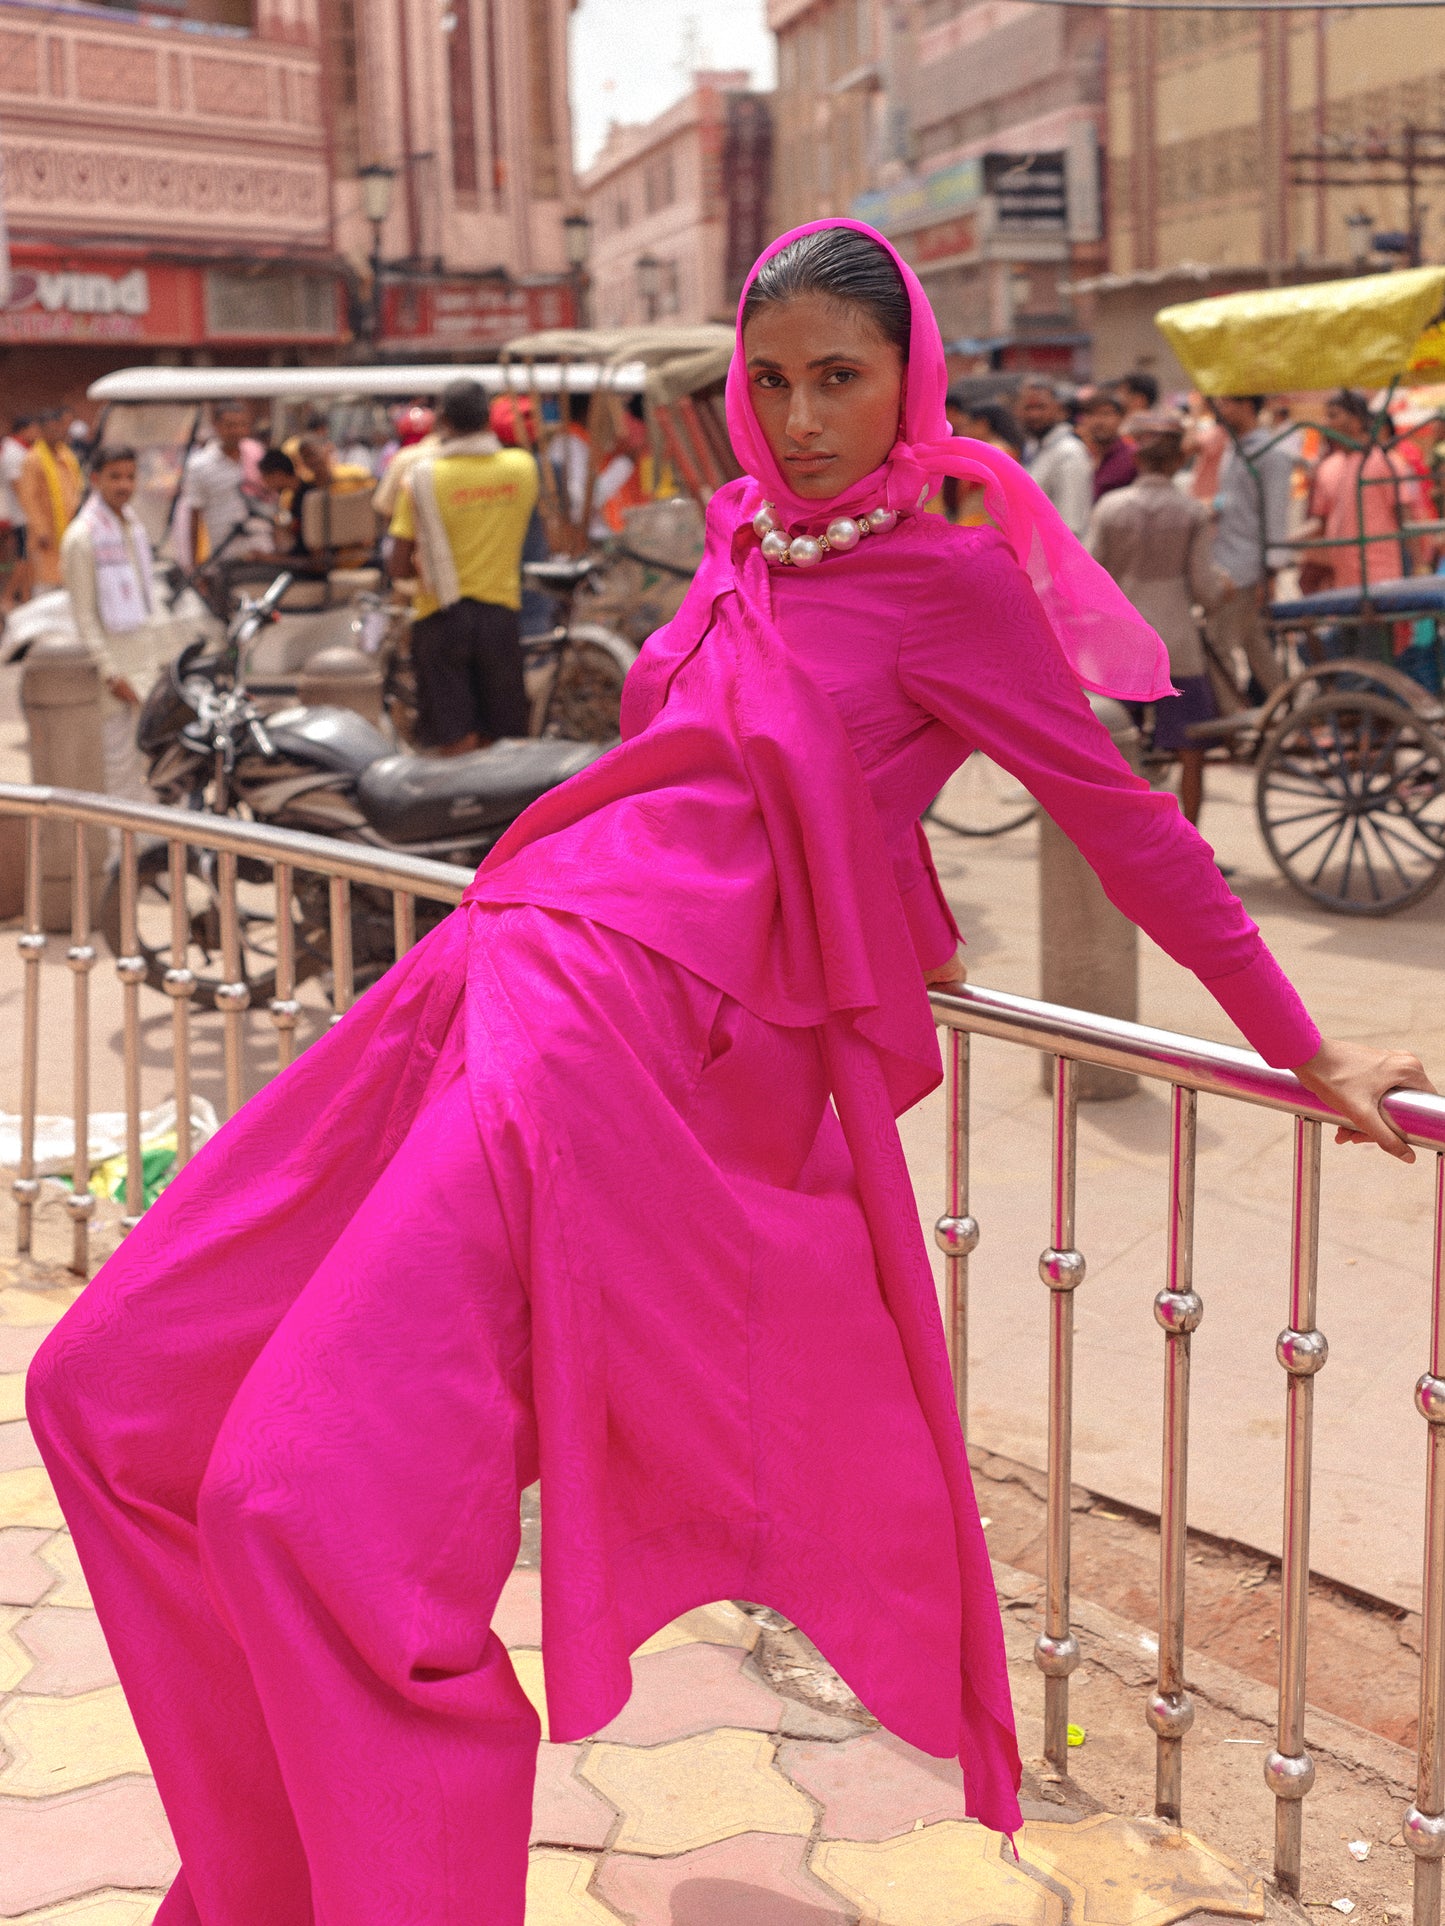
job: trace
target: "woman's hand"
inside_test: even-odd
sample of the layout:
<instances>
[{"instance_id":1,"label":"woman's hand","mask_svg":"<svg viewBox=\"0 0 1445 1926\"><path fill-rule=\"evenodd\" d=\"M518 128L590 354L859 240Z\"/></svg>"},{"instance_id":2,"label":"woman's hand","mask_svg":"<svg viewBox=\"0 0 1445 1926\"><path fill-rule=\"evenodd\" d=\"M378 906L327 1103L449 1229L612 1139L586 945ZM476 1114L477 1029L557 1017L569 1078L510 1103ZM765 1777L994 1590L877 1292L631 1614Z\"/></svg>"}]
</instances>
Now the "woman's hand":
<instances>
[{"instance_id":1,"label":"woman's hand","mask_svg":"<svg viewBox=\"0 0 1445 1926\"><path fill-rule=\"evenodd\" d=\"M961 950L956 950L953 956L944 963L924 972L925 984L929 989L936 988L949 990L961 988L967 982L967 972Z\"/></svg>"},{"instance_id":2,"label":"woman's hand","mask_svg":"<svg viewBox=\"0 0 1445 1926\"><path fill-rule=\"evenodd\" d=\"M1438 1095L1418 1058L1404 1051L1384 1051L1364 1043L1326 1040L1317 1054L1294 1071L1305 1087L1349 1120L1336 1129L1336 1143L1375 1143L1404 1162L1415 1162L1415 1153L1380 1112L1380 1100L1393 1089L1413 1089Z\"/></svg>"}]
</instances>

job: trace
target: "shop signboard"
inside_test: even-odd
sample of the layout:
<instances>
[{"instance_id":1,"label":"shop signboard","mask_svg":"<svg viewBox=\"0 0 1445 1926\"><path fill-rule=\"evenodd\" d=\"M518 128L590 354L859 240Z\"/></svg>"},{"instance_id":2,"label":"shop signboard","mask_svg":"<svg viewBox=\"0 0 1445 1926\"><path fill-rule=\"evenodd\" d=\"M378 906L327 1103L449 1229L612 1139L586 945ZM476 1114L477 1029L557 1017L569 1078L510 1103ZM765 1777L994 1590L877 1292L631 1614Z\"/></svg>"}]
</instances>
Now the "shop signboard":
<instances>
[{"instance_id":1,"label":"shop signboard","mask_svg":"<svg viewBox=\"0 0 1445 1926\"><path fill-rule=\"evenodd\" d=\"M154 345L188 345L204 340L199 271L185 266L71 256L55 251L13 247L8 299L0 310L0 343L136 343Z\"/></svg>"},{"instance_id":2,"label":"shop signboard","mask_svg":"<svg viewBox=\"0 0 1445 1926\"><path fill-rule=\"evenodd\" d=\"M866 222L891 235L927 227L977 204L984 192L982 159L974 156L916 180L892 188L870 192L855 198L850 210L854 218Z\"/></svg>"},{"instance_id":3,"label":"shop signboard","mask_svg":"<svg viewBox=\"0 0 1445 1926\"><path fill-rule=\"evenodd\" d=\"M523 285L494 278L384 281L380 309L380 335L383 342L442 353L500 348L507 340L524 333L575 325L573 288L568 281Z\"/></svg>"},{"instance_id":4,"label":"shop signboard","mask_svg":"<svg viewBox=\"0 0 1445 1926\"><path fill-rule=\"evenodd\" d=\"M983 158L985 188L994 203L996 232L1063 234L1067 228L1068 203L1066 157L1064 150L1018 154L988 153Z\"/></svg>"}]
</instances>

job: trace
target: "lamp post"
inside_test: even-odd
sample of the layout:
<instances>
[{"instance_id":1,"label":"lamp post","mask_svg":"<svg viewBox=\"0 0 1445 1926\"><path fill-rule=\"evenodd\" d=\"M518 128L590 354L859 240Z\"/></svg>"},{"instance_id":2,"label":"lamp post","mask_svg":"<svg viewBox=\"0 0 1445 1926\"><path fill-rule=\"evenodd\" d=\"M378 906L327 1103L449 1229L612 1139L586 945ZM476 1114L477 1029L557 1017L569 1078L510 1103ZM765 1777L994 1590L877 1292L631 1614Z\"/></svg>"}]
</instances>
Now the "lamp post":
<instances>
[{"instance_id":1,"label":"lamp post","mask_svg":"<svg viewBox=\"0 0 1445 1926\"><path fill-rule=\"evenodd\" d=\"M586 269L590 253L591 220L584 212L574 211L564 217L562 223L566 256L574 294L576 325L583 327L590 325L588 310L589 277Z\"/></svg>"},{"instance_id":2,"label":"lamp post","mask_svg":"<svg viewBox=\"0 0 1445 1926\"><path fill-rule=\"evenodd\" d=\"M636 267L638 290L643 304L645 321L652 324L657 320L661 287L663 263L649 252L637 258Z\"/></svg>"},{"instance_id":3,"label":"lamp post","mask_svg":"<svg viewBox=\"0 0 1445 1926\"><path fill-rule=\"evenodd\" d=\"M370 339L375 343L381 331L381 296L382 232L391 210L395 170L383 163L373 162L358 169L363 214L373 230L370 260L371 288L367 328Z\"/></svg>"}]
</instances>

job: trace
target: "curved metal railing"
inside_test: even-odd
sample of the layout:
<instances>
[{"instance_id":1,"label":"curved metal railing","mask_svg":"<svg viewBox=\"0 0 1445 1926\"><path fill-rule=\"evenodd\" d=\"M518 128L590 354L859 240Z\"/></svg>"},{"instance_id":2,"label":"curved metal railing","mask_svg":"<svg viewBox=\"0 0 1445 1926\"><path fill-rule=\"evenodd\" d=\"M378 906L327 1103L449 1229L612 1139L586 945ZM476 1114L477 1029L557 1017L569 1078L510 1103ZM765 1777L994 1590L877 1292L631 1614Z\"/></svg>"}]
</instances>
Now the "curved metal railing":
<instances>
[{"instance_id":1,"label":"curved metal railing","mask_svg":"<svg viewBox=\"0 0 1445 1926\"><path fill-rule=\"evenodd\" d=\"M1304 1735L1314 1377L1327 1361L1328 1345L1316 1322L1321 1129L1338 1121L1288 1071L1273 1069L1249 1051L1010 995L971 987L930 999L947 1039L947 1138L945 1207L934 1234L946 1260L946 1325L960 1415L967 1430L967 1265L980 1235L969 1201L970 1042L975 1033L1035 1048L1054 1055L1051 1232L1038 1269L1050 1293L1049 1405L1045 1611L1034 1654L1044 1677L1046 1755L1057 1772L1068 1773L1068 1680L1080 1657L1070 1615L1070 1571L1074 1297L1087 1268L1075 1241L1077 1064L1103 1064L1172 1086L1166 1276L1153 1304L1165 1341L1158 1680L1145 1712L1156 1739L1155 1813L1178 1824L1182 1805L1182 1742L1195 1717L1184 1674L1190 1340L1204 1313L1192 1276L1197 1102L1200 1092L1295 1115L1288 1319L1275 1348L1287 1378L1278 1725L1264 1774L1275 1799L1275 1874L1283 1890L1299 1895L1304 1801L1316 1776ZM1415 1389L1416 1405L1428 1424L1426 1531L1416 1795L1400 1829L1415 1858L1414 1926L1437 1926L1445 1845L1445 1277L1445 1099L1402 1090L1384 1100L1389 1119L1414 1146L1433 1152L1434 1216L1428 1364Z\"/></svg>"}]
</instances>

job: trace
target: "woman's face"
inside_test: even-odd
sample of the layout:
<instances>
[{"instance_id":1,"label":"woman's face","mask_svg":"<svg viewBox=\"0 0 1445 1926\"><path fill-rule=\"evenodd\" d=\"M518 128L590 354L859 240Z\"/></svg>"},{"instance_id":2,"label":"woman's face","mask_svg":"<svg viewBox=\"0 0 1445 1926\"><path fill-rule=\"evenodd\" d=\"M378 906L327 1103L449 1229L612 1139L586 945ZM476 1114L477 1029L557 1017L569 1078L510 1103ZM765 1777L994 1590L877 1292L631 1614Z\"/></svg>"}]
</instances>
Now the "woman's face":
<instances>
[{"instance_id":1,"label":"woman's face","mask_svg":"<svg viewBox=\"0 0 1445 1926\"><path fill-rule=\"evenodd\" d=\"M898 438L905 372L900 354L864 310L813 293L761 307L745 327L744 342L750 393L755 414L777 466L795 495L821 501L840 495L884 462Z\"/></svg>"}]
</instances>

